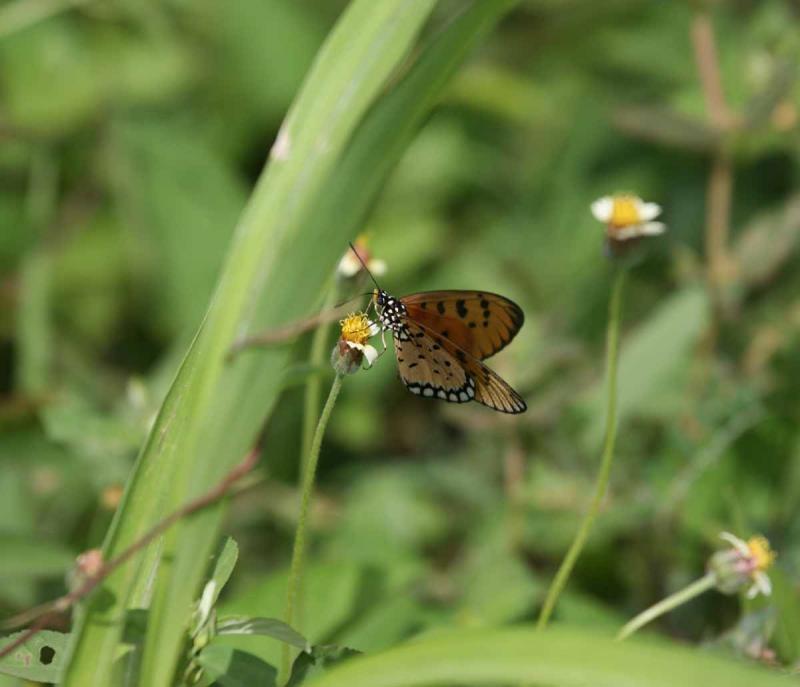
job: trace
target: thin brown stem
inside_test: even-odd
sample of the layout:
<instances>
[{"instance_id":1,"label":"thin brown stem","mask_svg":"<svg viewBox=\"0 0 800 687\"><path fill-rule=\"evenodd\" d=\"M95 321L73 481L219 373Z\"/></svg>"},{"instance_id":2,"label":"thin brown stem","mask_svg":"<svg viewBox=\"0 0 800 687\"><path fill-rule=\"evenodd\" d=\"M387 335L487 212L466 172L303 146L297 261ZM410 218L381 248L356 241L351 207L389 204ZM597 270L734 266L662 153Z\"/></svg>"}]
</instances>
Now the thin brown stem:
<instances>
[{"instance_id":1,"label":"thin brown stem","mask_svg":"<svg viewBox=\"0 0 800 687\"><path fill-rule=\"evenodd\" d=\"M353 309L348 306L339 306L332 309L323 311L312 317L259 333L239 340L232 345L227 358L232 359L244 350L250 348L280 344L292 340L300 335L321 325L335 321L347 315Z\"/></svg>"},{"instance_id":2,"label":"thin brown stem","mask_svg":"<svg viewBox=\"0 0 800 687\"><path fill-rule=\"evenodd\" d=\"M718 309L722 309L724 305L723 290L731 272L731 260L728 250L731 208L733 189L733 170L729 156L721 149L714 156L707 184L706 203L706 222L705 245L707 258L708 280Z\"/></svg>"},{"instance_id":3,"label":"thin brown stem","mask_svg":"<svg viewBox=\"0 0 800 687\"><path fill-rule=\"evenodd\" d=\"M698 74L710 123L720 136L712 161L712 167L708 179L706 199L705 238L708 285L718 313L724 309L724 289L731 271L731 261L728 250L730 227L730 216L733 186L733 170L729 154L726 150L724 134L733 128L734 119L725 99L719 65L714 29L709 12L705 9L695 12L690 31Z\"/></svg>"},{"instance_id":4,"label":"thin brown stem","mask_svg":"<svg viewBox=\"0 0 800 687\"><path fill-rule=\"evenodd\" d=\"M254 448L246 456L242 462L229 471L217 485L163 519L118 556L101 565L97 572L87 577L85 581L75 589L53 601L38 607L40 614L33 620L33 624L15 640L0 650L0 660L8 655L53 621L55 616L69 610L73 605L86 597L106 578L178 521L212 505L227 495L236 482L252 470L257 461L258 450ZM30 620L33 612L27 612L16 617Z\"/></svg>"},{"instance_id":5,"label":"thin brown stem","mask_svg":"<svg viewBox=\"0 0 800 687\"><path fill-rule=\"evenodd\" d=\"M707 10L696 11L693 18L691 28L691 36L698 73L700 79L708 115L713 125L719 129L726 129L731 124L731 114L725 100L720 71L714 29L710 16Z\"/></svg>"}]
</instances>

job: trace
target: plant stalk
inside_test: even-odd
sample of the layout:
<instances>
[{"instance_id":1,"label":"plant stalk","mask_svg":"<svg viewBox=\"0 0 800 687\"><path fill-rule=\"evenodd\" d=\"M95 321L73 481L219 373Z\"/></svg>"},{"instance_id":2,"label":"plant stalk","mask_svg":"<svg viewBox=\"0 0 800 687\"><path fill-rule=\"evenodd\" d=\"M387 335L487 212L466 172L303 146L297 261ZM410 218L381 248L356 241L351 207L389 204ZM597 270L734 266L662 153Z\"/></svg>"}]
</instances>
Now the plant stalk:
<instances>
[{"instance_id":1,"label":"plant stalk","mask_svg":"<svg viewBox=\"0 0 800 687\"><path fill-rule=\"evenodd\" d=\"M303 568L308 517L321 445L324 434L334 406L342 386L342 375L337 374L334 379L326 402L319 418L303 472L301 504L294 542L287 589L286 607L284 617L287 624L292 625ZM282 667L282 675L288 679L290 653L286 649L283 654Z\"/></svg>"},{"instance_id":2,"label":"plant stalk","mask_svg":"<svg viewBox=\"0 0 800 687\"><path fill-rule=\"evenodd\" d=\"M623 640L651 621L714 587L716 583L716 574L710 572L683 589L665 598L636 616L632 620L625 624L615 638L619 641Z\"/></svg>"},{"instance_id":3,"label":"plant stalk","mask_svg":"<svg viewBox=\"0 0 800 687\"><path fill-rule=\"evenodd\" d=\"M613 459L617 428L617 372L621 303L622 293L626 276L626 268L619 268L612 287L609 310L606 351L607 397L605 436L601 462L590 506L562 563L549 588L537 622L537 629L541 630L546 627L559 597L565 586L590 533L607 490Z\"/></svg>"}]
</instances>

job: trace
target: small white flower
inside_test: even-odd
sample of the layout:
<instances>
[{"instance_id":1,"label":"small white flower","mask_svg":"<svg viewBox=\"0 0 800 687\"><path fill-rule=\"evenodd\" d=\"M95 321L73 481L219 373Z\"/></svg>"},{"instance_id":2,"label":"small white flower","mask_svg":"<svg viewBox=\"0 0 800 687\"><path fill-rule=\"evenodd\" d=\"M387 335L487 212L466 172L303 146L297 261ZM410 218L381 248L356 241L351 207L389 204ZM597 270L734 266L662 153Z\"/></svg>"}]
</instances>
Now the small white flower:
<instances>
[{"instance_id":1,"label":"small white flower","mask_svg":"<svg viewBox=\"0 0 800 687\"><path fill-rule=\"evenodd\" d=\"M637 196L624 194L620 194L612 196L605 196L595 201L591 205L592 214L597 220L606 224L608 238L613 240L622 241L645 236L652 236L664 233L666 227L663 223L653 221L661 212L661 207L656 203L646 202Z\"/></svg>"},{"instance_id":2,"label":"small white flower","mask_svg":"<svg viewBox=\"0 0 800 687\"><path fill-rule=\"evenodd\" d=\"M350 315L341 321L341 335L332 352L331 363L340 374L352 374L360 369L362 361L366 360L367 367L371 367L378 356L378 351L366 341L380 332L380 327L377 323L370 321L364 313L356 313Z\"/></svg>"},{"instance_id":3,"label":"small white flower","mask_svg":"<svg viewBox=\"0 0 800 687\"><path fill-rule=\"evenodd\" d=\"M367 247L367 241L365 235L360 235L355 242L355 248L358 252L358 257L352 249L348 249L341 259L338 266L337 271L340 276L344 278L352 278L364 269L362 263L359 259L359 255L372 274L378 277L385 274L387 267L385 261L372 257Z\"/></svg>"},{"instance_id":4,"label":"small white flower","mask_svg":"<svg viewBox=\"0 0 800 687\"><path fill-rule=\"evenodd\" d=\"M724 593L732 593L748 587L746 594L749 599L755 598L758 594L770 595L772 590L771 582L766 572L774 562L776 555L771 549L767 540L761 536L755 536L745 541L728 532L723 532L719 536L730 545L731 549L719 551L711 557L711 568L717 576L717 588Z\"/></svg>"}]
</instances>

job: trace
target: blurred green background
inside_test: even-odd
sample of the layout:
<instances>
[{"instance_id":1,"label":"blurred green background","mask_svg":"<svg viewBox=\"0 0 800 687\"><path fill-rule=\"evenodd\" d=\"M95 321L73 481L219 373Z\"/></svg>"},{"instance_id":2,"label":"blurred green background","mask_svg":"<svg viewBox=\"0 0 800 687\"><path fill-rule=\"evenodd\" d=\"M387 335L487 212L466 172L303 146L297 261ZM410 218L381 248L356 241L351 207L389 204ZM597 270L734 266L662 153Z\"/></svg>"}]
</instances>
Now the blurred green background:
<instances>
[{"instance_id":1,"label":"blurred green background","mask_svg":"<svg viewBox=\"0 0 800 687\"><path fill-rule=\"evenodd\" d=\"M308 577L299 625L314 642L335 642L371 652L431 627L489 625L530 620L590 498L602 438L604 333L611 268L602 253L602 228L588 213L591 201L623 189L662 204L669 233L652 243L625 290L619 441L610 496L557 614L557 620L613 631L623 620L700 575L721 530L766 534L779 553L773 598L747 604L711 593L658 622L659 630L688 641L710 643L759 658L767 646L787 665L800 659L800 520L800 314L797 72L800 7L794 0L726 0L711 5L730 131L720 134L709 116L693 48L694 7L690 2L542 0L521 3L468 61L403 159L366 226L372 253L389 264L381 285L396 295L433 288L476 288L503 293L523 306L527 322L513 345L491 364L528 398L529 412L511 418L476 407L428 403L404 391L389 353L372 370L347 379L322 450ZM120 1L57 4L51 17L25 15L33 3L9 2L0 8L0 616L62 593L65 573L78 553L101 544L126 477L208 301L234 225L304 73L345 3L331 0ZM223 599L222 610L280 617L297 504L296 485L304 391L296 375L264 430L271 450L259 486L234 502L227 530L241 545L239 564ZM707 193L715 157L733 177L730 231L709 277ZM261 637L236 641L276 664L280 648ZM430 32L459 9L455 1L442 3ZM308 355L307 336L294 346L298 366ZM368 285L349 283L340 286L354 294Z\"/></svg>"}]
</instances>

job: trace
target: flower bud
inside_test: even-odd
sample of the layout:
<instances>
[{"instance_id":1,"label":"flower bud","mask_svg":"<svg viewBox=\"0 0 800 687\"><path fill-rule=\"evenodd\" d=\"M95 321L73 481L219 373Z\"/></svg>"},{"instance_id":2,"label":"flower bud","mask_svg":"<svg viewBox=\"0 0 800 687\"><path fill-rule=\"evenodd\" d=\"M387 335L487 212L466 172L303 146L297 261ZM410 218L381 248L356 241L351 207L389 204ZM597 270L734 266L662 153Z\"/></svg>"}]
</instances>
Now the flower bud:
<instances>
[{"instance_id":1,"label":"flower bud","mask_svg":"<svg viewBox=\"0 0 800 687\"><path fill-rule=\"evenodd\" d=\"M747 588L747 598L753 598L759 594L769 595L771 591L771 584L766 572L774 561L776 554L770 549L769 542L762 536L751 537L747 542L726 532L719 536L730 544L731 548L718 551L711 556L707 567L716 577L716 589L725 594L735 594Z\"/></svg>"}]
</instances>

